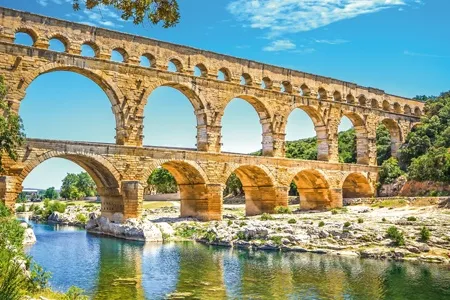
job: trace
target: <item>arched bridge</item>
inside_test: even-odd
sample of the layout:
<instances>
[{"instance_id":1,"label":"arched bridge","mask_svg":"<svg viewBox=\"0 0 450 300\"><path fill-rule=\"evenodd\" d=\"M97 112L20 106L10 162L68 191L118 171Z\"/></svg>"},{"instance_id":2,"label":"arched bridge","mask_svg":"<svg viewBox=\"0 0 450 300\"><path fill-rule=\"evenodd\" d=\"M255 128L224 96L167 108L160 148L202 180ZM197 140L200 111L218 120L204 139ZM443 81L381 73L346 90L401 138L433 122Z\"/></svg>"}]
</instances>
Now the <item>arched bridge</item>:
<instances>
[{"instance_id":1,"label":"arched bridge","mask_svg":"<svg viewBox=\"0 0 450 300\"><path fill-rule=\"evenodd\" d=\"M5 168L0 184L0 197L10 204L14 202L25 176L39 163L51 157L63 157L73 161L87 170L96 181L104 215L121 211L127 216L136 216L140 213L143 187L152 170L159 166L167 168L178 180L182 201L182 215L193 215L206 219L218 219L221 214L222 189L230 173L235 172L243 182L249 215L272 210L276 205L287 205L287 191L292 178L297 184L304 208L342 206L342 196L374 195L373 184L377 177L376 157L376 127L383 122L390 131L392 152L394 156L410 130L419 121L423 108L423 103L352 83L179 45L0 7L0 73L9 87L6 99L13 110L18 112L30 83L42 74L62 70L76 72L89 78L99 85L108 96L116 122L116 144L103 144L29 139L16 163L2 157ZM142 147L143 133L143 112L149 95L159 86L170 86L182 92L191 102L197 119L197 149L188 150ZM262 129L262 157L221 153L221 120L228 103L237 96L250 103L258 113ZM287 119L295 108L303 109L313 121L318 141L318 161L308 161L285 159L285 135ZM353 124L357 138L357 165L338 164L338 126L342 116L347 116ZM32 47L14 44L16 33L27 33L33 41ZM53 39L59 40L65 47L62 53L48 48ZM82 56L82 45L92 48L93 57ZM122 56L123 62L110 61L113 50ZM148 60L148 66L139 65L142 58ZM168 71L169 63L175 67Z\"/></svg>"}]
</instances>

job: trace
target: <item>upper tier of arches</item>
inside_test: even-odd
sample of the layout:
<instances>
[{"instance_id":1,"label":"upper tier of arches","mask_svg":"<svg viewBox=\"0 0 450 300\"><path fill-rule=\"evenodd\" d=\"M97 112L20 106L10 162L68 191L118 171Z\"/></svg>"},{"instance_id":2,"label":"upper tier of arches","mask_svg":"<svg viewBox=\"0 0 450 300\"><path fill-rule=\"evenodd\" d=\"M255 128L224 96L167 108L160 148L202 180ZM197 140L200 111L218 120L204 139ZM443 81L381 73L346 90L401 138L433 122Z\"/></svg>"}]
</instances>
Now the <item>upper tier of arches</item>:
<instances>
[{"instance_id":1,"label":"upper tier of arches","mask_svg":"<svg viewBox=\"0 0 450 300\"><path fill-rule=\"evenodd\" d=\"M92 27L49 18L44 28L38 16L31 18L29 14L21 13L5 9L6 16L9 12L16 16L19 14L21 18L15 19L8 24L12 35L18 32L29 34L33 42L31 46L41 48L48 48L50 39L58 39L64 46L64 51L70 54L81 55L81 46L86 45L92 48L93 56L98 59L110 60L113 52L118 52L122 58L120 63L133 64L166 71L169 62L176 64L176 72L206 78L213 80L227 81L237 84L242 84L253 88L269 90L274 92L297 95L327 101L333 101L373 109L381 110L391 113L420 116L422 112L423 105L405 98L389 95L380 90L362 87L355 84L291 70L280 68L259 63L167 43L160 42L101 29L92 30ZM9 40L1 35L0 40Z\"/></svg>"}]
</instances>

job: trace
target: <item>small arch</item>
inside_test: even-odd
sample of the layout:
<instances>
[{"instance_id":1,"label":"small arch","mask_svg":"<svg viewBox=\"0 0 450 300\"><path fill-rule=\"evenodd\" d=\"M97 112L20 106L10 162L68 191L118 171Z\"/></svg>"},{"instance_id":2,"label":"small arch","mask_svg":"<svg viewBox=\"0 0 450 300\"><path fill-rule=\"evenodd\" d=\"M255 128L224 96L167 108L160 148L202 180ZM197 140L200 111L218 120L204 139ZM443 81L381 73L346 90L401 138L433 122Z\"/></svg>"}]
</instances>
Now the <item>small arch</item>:
<instances>
[{"instance_id":1,"label":"small arch","mask_svg":"<svg viewBox=\"0 0 450 300\"><path fill-rule=\"evenodd\" d=\"M273 85L273 83L271 79L267 77L264 77L262 80L261 84L261 88L266 89L272 89Z\"/></svg>"},{"instance_id":2,"label":"small arch","mask_svg":"<svg viewBox=\"0 0 450 300\"><path fill-rule=\"evenodd\" d=\"M275 200L277 197L274 187L273 180L266 171L259 167L250 165L243 165L230 172L235 173L241 182L245 197L246 209L246 215L251 216L260 214L265 212L268 213L272 213L276 205Z\"/></svg>"},{"instance_id":3,"label":"small arch","mask_svg":"<svg viewBox=\"0 0 450 300\"><path fill-rule=\"evenodd\" d=\"M366 106L367 102L366 97L363 95L361 95L358 99L359 105L364 106Z\"/></svg>"},{"instance_id":4,"label":"small arch","mask_svg":"<svg viewBox=\"0 0 450 300\"><path fill-rule=\"evenodd\" d=\"M36 43L38 39L38 37L37 32L30 28L25 28L23 27L18 29L15 32L15 36L14 43L33 47Z\"/></svg>"},{"instance_id":5,"label":"small arch","mask_svg":"<svg viewBox=\"0 0 450 300\"><path fill-rule=\"evenodd\" d=\"M326 100L328 99L327 92L324 88L320 87L318 90L318 99L322 100Z\"/></svg>"},{"instance_id":6,"label":"small arch","mask_svg":"<svg viewBox=\"0 0 450 300\"><path fill-rule=\"evenodd\" d=\"M376 99L372 98L374 99L371 99L371 107L374 109L379 109L379 103Z\"/></svg>"},{"instance_id":7,"label":"small arch","mask_svg":"<svg viewBox=\"0 0 450 300\"><path fill-rule=\"evenodd\" d=\"M353 145L356 149L356 157L352 156L353 157L348 158L354 163L354 159L356 158L356 164L369 164L368 134L365 124L364 118L358 114L354 112L348 111L344 111L343 116L347 117L350 121L353 127L354 133L348 134L352 132L351 131L342 136L338 133L338 141L342 138L355 138L354 142L350 143L348 140L346 143L342 143L343 148ZM339 154L341 154L341 147L338 147ZM342 121L345 118L342 118L340 127L343 124ZM341 129L338 126L338 131ZM340 145L342 144L339 142L337 143Z\"/></svg>"},{"instance_id":8,"label":"small arch","mask_svg":"<svg viewBox=\"0 0 450 300\"><path fill-rule=\"evenodd\" d=\"M333 206L332 196L330 190L329 184L324 174L317 170L303 170L296 174L293 180L297 188L300 199L300 208L303 210L320 209L324 209L329 208Z\"/></svg>"},{"instance_id":9,"label":"small arch","mask_svg":"<svg viewBox=\"0 0 450 300\"><path fill-rule=\"evenodd\" d=\"M140 66L145 67L151 68L155 68L156 66L156 57L149 53L144 53L140 58Z\"/></svg>"},{"instance_id":10,"label":"small arch","mask_svg":"<svg viewBox=\"0 0 450 300\"><path fill-rule=\"evenodd\" d=\"M249 86L252 85L252 80L251 76L247 73L243 73L241 76L240 83L241 85L245 85Z\"/></svg>"},{"instance_id":11,"label":"small arch","mask_svg":"<svg viewBox=\"0 0 450 300\"><path fill-rule=\"evenodd\" d=\"M207 69L204 64L200 63L194 67L194 76L201 77L207 77L208 73Z\"/></svg>"},{"instance_id":12,"label":"small arch","mask_svg":"<svg viewBox=\"0 0 450 300\"><path fill-rule=\"evenodd\" d=\"M218 70L218 74L217 79L223 81L227 81L227 82L231 81L231 74L229 70L227 68L223 67Z\"/></svg>"},{"instance_id":13,"label":"small arch","mask_svg":"<svg viewBox=\"0 0 450 300\"><path fill-rule=\"evenodd\" d=\"M122 48L114 48L111 53L111 60L117 62L127 63L129 57L127 52Z\"/></svg>"},{"instance_id":14,"label":"small arch","mask_svg":"<svg viewBox=\"0 0 450 300\"><path fill-rule=\"evenodd\" d=\"M383 119L381 123L388 129L391 141L391 152L390 152L392 157L396 157L399 149L402 144L403 139L402 132L398 123L392 119L391 119L385 118L387 119Z\"/></svg>"},{"instance_id":15,"label":"small arch","mask_svg":"<svg viewBox=\"0 0 450 300\"><path fill-rule=\"evenodd\" d=\"M367 178L363 175L359 173L352 173L347 176L343 182L342 187L343 198L366 198L371 197L375 194Z\"/></svg>"},{"instance_id":16,"label":"small arch","mask_svg":"<svg viewBox=\"0 0 450 300\"><path fill-rule=\"evenodd\" d=\"M338 102L342 101L342 97L340 92L336 91L333 93L333 100Z\"/></svg>"},{"instance_id":17,"label":"small arch","mask_svg":"<svg viewBox=\"0 0 450 300\"><path fill-rule=\"evenodd\" d=\"M89 41L85 42L81 45L81 55L87 57L93 57L98 58L99 56L99 49L98 45L93 42Z\"/></svg>"},{"instance_id":18,"label":"small arch","mask_svg":"<svg viewBox=\"0 0 450 300\"><path fill-rule=\"evenodd\" d=\"M384 100L382 104L382 106L383 110L387 111L391 111L391 107L390 103L386 100Z\"/></svg>"},{"instance_id":19,"label":"small arch","mask_svg":"<svg viewBox=\"0 0 450 300\"><path fill-rule=\"evenodd\" d=\"M281 92L286 93L292 93L292 84L288 81L283 81L281 84Z\"/></svg>"},{"instance_id":20,"label":"small arch","mask_svg":"<svg viewBox=\"0 0 450 300\"><path fill-rule=\"evenodd\" d=\"M402 111L401 107L399 103L395 102L394 105L394 112L397 113L402 113Z\"/></svg>"},{"instance_id":21,"label":"small arch","mask_svg":"<svg viewBox=\"0 0 450 300\"><path fill-rule=\"evenodd\" d=\"M167 70L170 72L181 72L183 71L183 67L181 61L175 58L173 58L169 60Z\"/></svg>"},{"instance_id":22,"label":"small arch","mask_svg":"<svg viewBox=\"0 0 450 300\"><path fill-rule=\"evenodd\" d=\"M353 95L352 94L348 94L346 98L347 103L352 104L356 103L355 102L355 99Z\"/></svg>"},{"instance_id":23,"label":"small arch","mask_svg":"<svg viewBox=\"0 0 450 300\"><path fill-rule=\"evenodd\" d=\"M415 107L414 111L414 115L420 117L422 114L422 112L420 108L419 107Z\"/></svg>"},{"instance_id":24,"label":"small arch","mask_svg":"<svg viewBox=\"0 0 450 300\"><path fill-rule=\"evenodd\" d=\"M307 97L311 95L311 91L309 87L305 84L302 84L300 87L300 92L301 96Z\"/></svg>"},{"instance_id":25,"label":"small arch","mask_svg":"<svg viewBox=\"0 0 450 300\"><path fill-rule=\"evenodd\" d=\"M49 49L53 51L62 52L68 52L69 46L69 41L65 36L57 34L59 35L57 35L52 36L49 40Z\"/></svg>"},{"instance_id":26,"label":"small arch","mask_svg":"<svg viewBox=\"0 0 450 300\"><path fill-rule=\"evenodd\" d=\"M409 105L407 104L405 104L404 109L404 114L411 115L411 109Z\"/></svg>"}]
</instances>

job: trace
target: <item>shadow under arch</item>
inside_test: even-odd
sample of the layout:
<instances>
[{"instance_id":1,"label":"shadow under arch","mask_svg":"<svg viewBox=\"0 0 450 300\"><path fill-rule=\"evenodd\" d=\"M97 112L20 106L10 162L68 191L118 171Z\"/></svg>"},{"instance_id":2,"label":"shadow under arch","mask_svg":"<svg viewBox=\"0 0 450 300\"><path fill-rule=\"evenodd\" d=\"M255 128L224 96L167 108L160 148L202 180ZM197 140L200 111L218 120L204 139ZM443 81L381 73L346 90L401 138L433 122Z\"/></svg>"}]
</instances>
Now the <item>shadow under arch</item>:
<instances>
[{"instance_id":1,"label":"shadow under arch","mask_svg":"<svg viewBox=\"0 0 450 300\"><path fill-rule=\"evenodd\" d=\"M342 190L343 198L362 198L371 197L374 195L374 191L367 177L359 173L350 173L345 179L342 184Z\"/></svg>"},{"instance_id":2,"label":"shadow under arch","mask_svg":"<svg viewBox=\"0 0 450 300\"><path fill-rule=\"evenodd\" d=\"M180 195L180 217L197 217L204 220L204 213L208 213L209 209L208 204L208 187L207 189L208 179L206 173L201 168L201 167L192 163L181 160L171 160L160 162L149 168L144 174L141 181L145 183L154 170L160 167L164 168L171 173L177 183Z\"/></svg>"},{"instance_id":3,"label":"shadow under arch","mask_svg":"<svg viewBox=\"0 0 450 300\"><path fill-rule=\"evenodd\" d=\"M81 75L89 79L99 86L109 99L115 119L116 125L116 143L121 145L125 144L123 134L120 132L125 125L125 121L121 112L121 108L124 97L117 85L104 76L103 76L101 71L92 70L88 68L84 68L74 65L68 65L55 63L51 63L33 71L31 76L27 77L22 85L19 89L26 90L35 79L42 75L54 72L62 71L74 73ZM16 108L18 112L20 108L20 102Z\"/></svg>"},{"instance_id":4,"label":"shadow under arch","mask_svg":"<svg viewBox=\"0 0 450 300\"><path fill-rule=\"evenodd\" d=\"M43 153L27 163L18 177L21 184L32 170L45 161L52 158L61 158L66 159L76 164L82 168L91 176L95 183L97 188L97 192L101 200L101 208L102 216L105 216L109 218L115 213L120 213L125 214L123 198L120 192L120 185L122 177L115 167L107 160L100 156L92 154L72 152L51 151Z\"/></svg>"},{"instance_id":5,"label":"shadow under arch","mask_svg":"<svg viewBox=\"0 0 450 300\"><path fill-rule=\"evenodd\" d=\"M343 111L341 115L348 118L351 122L355 131L356 137L356 152L357 150L356 156L357 164L361 164L368 165L369 163L369 147L368 134L366 126L363 117L358 114L354 112Z\"/></svg>"},{"instance_id":6,"label":"shadow under arch","mask_svg":"<svg viewBox=\"0 0 450 300\"><path fill-rule=\"evenodd\" d=\"M261 143L262 147L262 156L273 156L274 150L274 143L272 121L271 113L265 104L255 96L247 95L236 95L236 96L228 100L228 102L224 105L222 110L217 117L217 122L221 127L223 117L226 109L234 99L239 99L243 100L252 106L256 112L260 121L262 128L262 139Z\"/></svg>"},{"instance_id":7,"label":"shadow under arch","mask_svg":"<svg viewBox=\"0 0 450 300\"><path fill-rule=\"evenodd\" d=\"M243 165L236 168L228 174L227 178L234 172L242 184L242 188L245 195L245 201L246 215L250 216L265 213L272 213L277 205L277 194L274 185L274 179L269 174L269 173L262 168L257 166L247 165Z\"/></svg>"},{"instance_id":8,"label":"shadow under arch","mask_svg":"<svg viewBox=\"0 0 450 300\"><path fill-rule=\"evenodd\" d=\"M386 118L381 121L381 122L388 130L390 135L391 141L391 156L393 157L397 157L398 150L399 150L402 144L403 140L403 136L402 132L398 123L392 119Z\"/></svg>"},{"instance_id":9,"label":"shadow under arch","mask_svg":"<svg viewBox=\"0 0 450 300\"><path fill-rule=\"evenodd\" d=\"M281 128L281 132L286 133L288 120L292 113L297 109L301 110L307 114L313 123L316 134L317 142L317 160L324 161L329 161L329 156L328 133L327 128L321 114L320 114L319 110L314 107L306 105L300 103L296 103L291 105L290 110Z\"/></svg>"},{"instance_id":10,"label":"shadow under arch","mask_svg":"<svg viewBox=\"0 0 450 300\"><path fill-rule=\"evenodd\" d=\"M330 186L326 177L323 173L317 170L306 169L299 172L294 176L293 180L297 188L300 198L300 208L305 210L316 209L325 209L333 207L336 207L336 203L333 202Z\"/></svg>"}]
</instances>

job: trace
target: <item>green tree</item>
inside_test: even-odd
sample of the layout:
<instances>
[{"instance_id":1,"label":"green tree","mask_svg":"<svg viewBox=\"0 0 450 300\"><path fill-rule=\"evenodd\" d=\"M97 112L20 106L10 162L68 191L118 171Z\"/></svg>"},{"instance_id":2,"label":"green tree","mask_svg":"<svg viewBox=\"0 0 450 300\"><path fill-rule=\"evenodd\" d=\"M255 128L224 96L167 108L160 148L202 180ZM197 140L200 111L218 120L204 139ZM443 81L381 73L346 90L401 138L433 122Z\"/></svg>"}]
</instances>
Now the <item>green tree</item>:
<instances>
[{"instance_id":1,"label":"green tree","mask_svg":"<svg viewBox=\"0 0 450 300\"><path fill-rule=\"evenodd\" d=\"M49 187L51 188L48 188L45 192L43 196L45 197L43 198L54 200L54 199L58 199L59 198L59 194L54 187Z\"/></svg>"},{"instance_id":2,"label":"green tree","mask_svg":"<svg viewBox=\"0 0 450 300\"><path fill-rule=\"evenodd\" d=\"M122 13L121 18L125 20L132 19L134 24L141 24L146 18L153 24L163 23L163 27L166 28L175 26L179 21L180 15L177 0L98 0L73 0L73 6L74 10L80 10L81 8L80 2L86 3L85 4L86 9L90 10L97 7L106 6L112 7L118 10Z\"/></svg>"},{"instance_id":3,"label":"green tree","mask_svg":"<svg viewBox=\"0 0 450 300\"><path fill-rule=\"evenodd\" d=\"M381 124L377 127L376 133L376 137L377 159L377 165L380 166L382 165L384 161L385 161L391 157L391 138L389 130L382 124Z\"/></svg>"},{"instance_id":4,"label":"green tree","mask_svg":"<svg viewBox=\"0 0 450 300\"><path fill-rule=\"evenodd\" d=\"M156 168L149 177L147 181L148 184L154 186L156 190L157 193L176 193L178 189L178 187L177 183L175 179L169 171L163 168Z\"/></svg>"},{"instance_id":5,"label":"green tree","mask_svg":"<svg viewBox=\"0 0 450 300\"><path fill-rule=\"evenodd\" d=\"M392 183L399 177L405 173L401 170L401 169L396 158L392 157L383 162L381 166L381 168L379 172L379 182L382 184L388 184Z\"/></svg>"},{"instance_id":6,"label":"green tree","mask_svg":"<svg viewBox=\"0 0 450 300\"><path fill-rule=\"evenodd\" d=\"M230 195L230 194L234 196L242 195L244 194L241 181L240 180L235 173L232 173L227 180L225 188L224 187L223 195L226 196Z\"/></svg>"},{"instance_id":7,"label":"green tree","mask_svg":"<svg viewBox=\"0 0 450 300\"><path fill-rule=\"evenodd\" d=\"M4 100L7 93L7 88L4 82L4 78L0 75L0 113L0 135L0 153L6 153L10 159L16 161L18 156L17 149L22 146L25 140L25 135L23 130L23 126L21 118L16 113L12 111L8 105ZM0 159L0 171L3 171L2 164L3 159Z\"/></svg>"},{"instance_id":8,"label":"green tree","mask_svg":"<svg viewBox=\"0 0 450 300\"><path fill-rule=\"evenodd\" d=\"M61 193L61 197L68 199L80 199L87 196L94 196L96 193L96 187L95 183L92 179L89 174L85 172L81 172L80 174L68 173L62 182Z\"/></svg>"},{"instance_id":9,"label":"green tree","mask_svg":"<svg viewBox=\"0 0 450 300\"><path fill-rule=\"evenodd\" d=\"M85 196L91 197L96 195L96 187L95 183L91 177L87 172L81 172L78 176L78 181L76 185L79 191L85 194Z\"/></svg>"},{"instance_id":10,"label":"green tree","mask_svg":"<svg viewBox=\"0 0 450 300\"><path fill-rule=\"evenodd\" d=\"M357 159L356 160L357 155L356 148L356 134L354 129L353 128L342 132L339 132L338 137L339 162L343 163L356 163Z\"/></svg>"}]
</instances>

